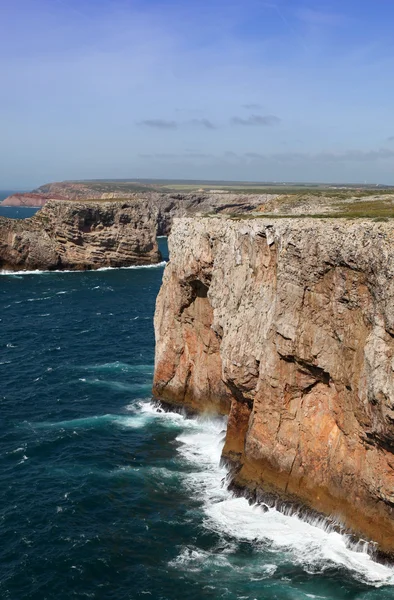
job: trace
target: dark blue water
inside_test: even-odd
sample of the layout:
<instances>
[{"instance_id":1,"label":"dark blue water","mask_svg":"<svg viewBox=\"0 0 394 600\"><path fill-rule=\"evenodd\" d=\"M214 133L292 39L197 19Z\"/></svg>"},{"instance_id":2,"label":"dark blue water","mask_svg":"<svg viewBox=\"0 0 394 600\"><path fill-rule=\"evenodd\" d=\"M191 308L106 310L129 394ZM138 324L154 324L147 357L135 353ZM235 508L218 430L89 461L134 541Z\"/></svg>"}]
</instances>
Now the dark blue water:
<instances>
[{"instance_id":1,"label":"dark blue water","mask_svg":"<svg viewBox=\"0 0 394 600\"><path fill-rule=\"evenodd\" d=\"M38 209L29 207L6 207L0 205L0 216L11 218L15 218L19 219L28 217L33 216ZM6 198L14 193L16 193L15 190L0 190L0 202Z\"/></svg>"},{"instance_id":2,"label":"dark blue water","mask_svg":"<svg viewBox=\"0 0 394 600\"><path fill-rule=\"evenodd\" d=\"M150 401L154 354L153 317L155 298L162 279L162 267L87 272L0 275L0 598L7 600L125 599L148 598L168 600L189 599L300 599L313 598L381 600L394 598L392 570L372 562L367 554L348 549L345 538L274 511L264 513L241 498L233 498L222 484L227 472L219 464L225 424L222 420L195 420L159 411Z\"/></svg>"},{"instance_id":3,"label":"dark blue water","mask_svg":"<svg viewBox=\"0 0 394 600\"><path fill-rule=\"evenodd\" d=\"M12 207L0 206L0 216L11 218L22 219L27 218L33 216L37 212L38 208L24 207Z\"/></svg>"}]
</instances>

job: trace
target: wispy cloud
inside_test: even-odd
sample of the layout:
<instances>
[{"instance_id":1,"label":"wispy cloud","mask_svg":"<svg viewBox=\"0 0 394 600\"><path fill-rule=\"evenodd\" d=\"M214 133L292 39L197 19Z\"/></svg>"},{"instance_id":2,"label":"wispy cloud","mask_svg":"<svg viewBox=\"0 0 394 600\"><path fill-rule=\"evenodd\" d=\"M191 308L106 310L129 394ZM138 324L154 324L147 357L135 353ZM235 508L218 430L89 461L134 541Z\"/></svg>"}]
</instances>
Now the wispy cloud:
<instances>
[{"instance_id":1,"label":"wispy cloud","mask_svg":"<svg viewBox=\"0 0 394 600\"><path fill-rule=\"evenodd\" d=\"M388 142L394 142L394 134L393 136L389 136L386 140Z\"/></svg>"},{"instance_id":2,"label":"wispy cloud","mask_svg":"<svg viewBox=\"0 0 394 600\"><path fill-rule=\"evenodd\" d=\"M156 119L147 119L140 122L138 123L141 125L153 128L160 129L176 129L177 127L177 122L172 120Z\"/></svg>"},{"instance_id":3,"label":"wispy cloud","mask_svg":"<svg viewBox=\"0 0 394 600\"><path fill-rule=\"evenodd\" d=\"M169 160L190 159L213 159L217 160L228 159L236 159L241 162L246 159L250 161L276 163L322 163L339 163L352 162L356 163L375 162L394 159L394 150L382 148L377 150L349 150L342 152L335 153L326 151L313 153L301 152L263 153L253 151L245 152L241 154L229 150L221 154L216 155L209 153L188 151L177 153L170 153L138 154L138 158L149 159Z\"/></svg>"},{"instance_id":4,"label":"wispy cloud","mask_svg":"<svg viewBox=\"0 0 394 600\"><path fill-rule=\"evenodd\" d=\"M262 154L254 152L247 152L243 154L245 158L262 161L271 161L287 163L301 162L304 163L333 163L356 162L375 162L385 160L390 160L394 158L394 150L382 148L378 150L349 150L337 153L331 152L324 152L310 153L296 152L276 153Z\"/></svg>"},{"instance_id":5,"label":"wispy cloud","mask_svg":"<svg viewBox=\"0 0 394 600\"><path fill-rule=\"evenodd\" d=\"M349 150L345 152L336 154L327 152L322 152L315 155L316 159L324 161L340 161L363 162L367 162L385 160L389 160L394 158L394 150L383 148L382 149L365 151L361 150Z\"/></svg>"},{"instance_id":6,"label":"wispy cloud","mask_svg":"<svg viewBox=\"0 0 394 600\"><path fill-rule=\"evenodd\" d=\"M259 153L253 152L248 152L243 155L247 158L256 159L263 159L264 157L265 156Z\"/></svg>"},{"instance_id":7,"label":"wispy cloud","mask_svg":"<svg viewBox=\"0 0 394 600\"><path fill-rule=\"evenodd\" d=\"M259 104L257 103L251 103L247 104L243 104L242 107L248 110L259 110L263 107Z\"/></svg>"},{"instance_id":8,"label":"wispy cloud","mask_svg":"<svg viewBox=\"0 0 394 600\"><path fill-rule=\"evenodd\" d=\"M265 115L263 116L254 114L249 117L245 118L236 116L231 119L231 123L234 125L249 126L272 126L277 125L281 122L280 118L274 115Z\"/></svg>"},{"instance_id":9,"label":"wispy cloud","mask_svg":"<svg viewBox=\"0 0 394 600\"><path fill-rule=\"evenodd\" d=\"M189 122L193 125L199 126L203 128L212 130L217 128L217 126L208 119L204 118L194 118Z\"/></svg>"},{"instance_id":10,"label":"wispy cloud","mask_svg":"<svg viewBox=\"0 0 394 600\"><path fill-rule=\"evenodd\" d=\"M186 153L185 156L189 158L201 159L210 158L212 157L212 154L207 153L189 152L191 153Z\"/></svg>"},{"instance_id":11,"label":"wispy cloud","mask_svg":"<svg viewBox=\"0 0 394 600\"><path fill-rule=\"evenodd\" d=\"M194 118L187 121L180 121L161 119L153 118L155 119L147 119L143 120L138 123L140 125L158 129L178 129L176 128L190 125L199 127L204 129L213 130L217 128L217 127L213 122L206 118Z\"/></svg>"},{"instance_id":12,"label":"wispy cloud","mask_svg":"<svg viewBox=\"0 0 394 600\"><path fill-rule=\"evenodd\" d=\"M190 152L178 153L163 153L147 154L142 153L137 155L139 159L140 158L145 159L171 160L191 159L197 159L195 160L203 159L212 158L213 155L208 153Z\"/></svg>"}]
</instances>

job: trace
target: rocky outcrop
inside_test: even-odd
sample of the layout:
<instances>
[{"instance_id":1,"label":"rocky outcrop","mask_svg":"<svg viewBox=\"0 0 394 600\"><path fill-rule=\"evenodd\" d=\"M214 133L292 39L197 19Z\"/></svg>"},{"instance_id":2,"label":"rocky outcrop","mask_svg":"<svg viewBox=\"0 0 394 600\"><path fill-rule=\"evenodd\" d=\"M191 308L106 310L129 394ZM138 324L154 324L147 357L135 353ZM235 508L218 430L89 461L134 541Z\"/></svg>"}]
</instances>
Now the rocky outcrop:
<instances>
[{"instance_id":1,"label":"rocky outcrop","mask_svg":"<svg viewBox=\"0 0 394 600\"><path fill-rule=\"evenodd\" d=\"M68 269L83 270L105 267L117 267L144 264L157 263L161 257L157 247L156 236L157 211L150 207L146 207L137 202L117 202L83 203L60 201L51 201L31 218L21 220L0 218L0 270Z\"/></svg>"},{"instance_id":2,"label":"rocky outcrop","mask_svg":"<svg viewBox=\"0 0 394 600\"><path fill-rule=\"evenodd\" d=\"M223 453L234 469L234 485L268 495L272 493L334 518L362 536L377 542L384 553L394 554L394 223L335 219L184 219L176 220L169 240L170 256L157 302L155 318L156 349L154 395L170 403L198 410L215 410L229 413L226 441Z\"/></svg>"}]
</instances>

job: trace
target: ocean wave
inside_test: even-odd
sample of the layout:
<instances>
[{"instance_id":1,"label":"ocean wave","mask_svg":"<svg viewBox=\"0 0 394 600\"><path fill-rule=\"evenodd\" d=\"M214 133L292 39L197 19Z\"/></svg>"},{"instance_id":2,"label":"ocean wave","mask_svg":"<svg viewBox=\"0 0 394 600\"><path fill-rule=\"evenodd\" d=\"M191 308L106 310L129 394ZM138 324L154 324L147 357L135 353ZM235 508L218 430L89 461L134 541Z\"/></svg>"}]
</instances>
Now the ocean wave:
<instances>
[{"instance_id":1,"label":"ocean wave","mask_svg":"<svg viewBox=\"0 0 394 600\"><path fill-rule=\"evenodd\" d=\"M35 429L63 429L86 428L93 428L105 426L121 418L120 415L107 414L103 415L96 415L87 417L83 417L52 422L51 421L35 422L29 422L28 425Z\"/></svg>"},{"instance_id":2,"label":"ocean wave","mask_svg":"<svg viewBox=\"0 0 394 600\"><path fill-rule=\"evenodd\" d=\"M156 264L140 265L135 265L123 267L102 267L98 269L82 270L21 270L17 271L5 270L0 270L0 275L7 276L14 276L19 278L22 275L49 275L53 274L76 273L93 273L112 270L128 270L157 268L161 268L166 265L166 261L162 261Z\"/></svg>"},{"instance_id":3,"label":"ocean wave","mask_svg":"<svg viewBox=\"0 0 394 600\"><path fill-rule=\"evenodd\" d=\"M125 383L117 381L107 380L97 379L99 378L92 379L84 378L80 378L79 380L91 385L105 387L111 390L115 391L135 393L148 392L150 391L152 386L150 382L148 383Z\"/></svg>"},{"instance_id":4,"label":"ocean wave","mask_svg":"<svg viewBox=\"0 0 394 600\"><path fill-rule=\"evenodd\" d=\"M23 423L33 429L57 429L62 430L66 429L91 428L98 428L110 425L117 425L129 428L143 428L151 422L157 422L164 426L176 426L181 429L186 427L185 422L192 421L182 415L177 413L161 413L162 409L151 402L151 399L142 399L126 406L126 410L131 414L113 414L95 415L57 421L25 422Z\"/></svg>"},{"instance_id":5,"label":"ocean wave","mask_svg":"<svg viewBox=\"0 0 394 600\"><path fill-rule=\"evenodd\" d=\"M204 518L203 523L205 528L218 534L228 541L229 537L238 543L247 542L253 545L260 569L267 569L266 559L268 551L270 557L276 557L274 562L285 563L291 561L309 574L320 573L330 568L344 568L356 579L373 586L394 585L394 568L375 562L366 547L356 548L350 542L348 537L328 528L327 523L302 520L296 515L284 514L278 510L250 503L246 498L234 496L227 488L228 473L226 467L219 465L223 445L225 421L218 419L185 419L185 424L189 421L193 421L193 427L177 435L179 459L191 467L191 472L184 474L183 483L187 490L203 503ZM189 563L193 569L206 558L203 551L197 548L182 551L175 563ZM164 413L162 418L167 418L168 413Z\"/></svg>"},{"instance_id":6,"label":"ocean wave","mask_svg":"<svg viewBox=\"0 0 394 600\"><path fill-rule=\"evenodd\" d=\"M153 364L130 364L119 361L114 361L114 362L92 365L87 365L80 368L83 370L101 372L123 372L137 374L153 374Z\"/></svg>"}]
</instances>

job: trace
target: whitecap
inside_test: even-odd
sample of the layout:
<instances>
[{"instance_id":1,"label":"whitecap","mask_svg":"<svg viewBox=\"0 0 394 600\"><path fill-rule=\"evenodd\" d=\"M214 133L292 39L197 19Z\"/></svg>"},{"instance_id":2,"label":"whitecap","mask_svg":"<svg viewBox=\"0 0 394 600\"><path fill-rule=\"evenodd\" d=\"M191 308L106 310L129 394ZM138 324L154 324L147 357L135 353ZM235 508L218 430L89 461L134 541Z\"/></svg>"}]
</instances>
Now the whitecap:
<instances>
[{"instance_id":1,"label":"whitecap","mask_svg":"<svg viewBox=\"0 0 394 600\"><path fill-rule=\"evenodd\" d=\"M15 449L6 453L7 455L10 454L14 454L22 452L23 452L27 449L24 447L19 447Z\"/></svg>"},{"instance_id":2,"label":"whitecap","mask_svg":"<svg viewBox=\"0 0 394 600\"><path fill-rule=\"evenodd\" d=\"M112 414L96 415L90 416L51 422L52 421L34 422L24 422L34 429L58 429L62 430L69 429L84 429L105 427L109 425L116 425L129 428L143 428L152 418L150 414L139 411L132 415Z\"/></svg>"},{"instance_id":3,"label":"whitecap","mask_svg":"<svg viewBox=\"0 0 394 600\"><path fill-rule=\"evenodd\" d=\"M285 514L275 509L250 504L246 498L234 496L227 488L226 482L228 475L226 468L220 465L220 458L223 445L225 421L220 419L185 419L185 424L189 421L194 421L193 427L181 433L176 439L180 445L178 449L180 460L191 467L192 471L184 475L183 482L189 492L202 501L204 513L204 527L228 539L229 535L234 541L252 543L257 553L269 552L279 560L291 561L309 573L317 573L333 567L345 568L357 579L377 587L385 585L394 585L394 568L375 562L364 546L354 548L347 537L327 527L327 523L307 522L295 515ZM193 561L198 559L197 555L188 553L183 557Z\"/></svg>"},{"instance_id":4,"label":"whitecap","mask_svg":"<svg viewBox=\"0 0 394 600\"><path fill-rule=\"evenodd\" d=\"M122 267L102 267L98 269L82 270L38 270L22 270L18 271L4 270L0 270L0 275L8 276L12 276L16 277L22 275L49 275L53 274L76 273L94 273L102 271L115 270L130 270L152 268L162 268L166 265L166 261L162 261L154 264L139 265L135 265Z\"/></svg>"},{"instance_id":5,"label":"whitecap","mask_svg":"<svg viewBox=\"0 0 394 600\"><path fill-rule=\"evenodd\" d=\"M43 301L45 301L51 299L51 297L49 296L46 297L32 298L27 299L28 302Z\"/></svg>"},{"instance_id":6,"label":"whitecap","mask_svg":"<svg viewBox=\"0 0 394 600\"><path fill-rule=\"evenodd\" d=\"M175 559L169 562L169 566L176 567L186 568L191 571L202 571L200 570L222 567L228 568L231 566L225 553L217 553L206 551L196 547L185 547Z\"/></svg>"},{"instance_id":7,"label":"whitecap","mask_svg":"<svg viewBox=\"0 0 394 600\"><path fill-rule=\"evenodd\" d=\"M121 417L118 415L107 414L103 415L97 415L53 422L48 421L46 422L29 423L29 425L36 429L44 429L49 428L59 429L90 428L101 427L113 422L114 422Z\"/></svg>"}]
</instances>

